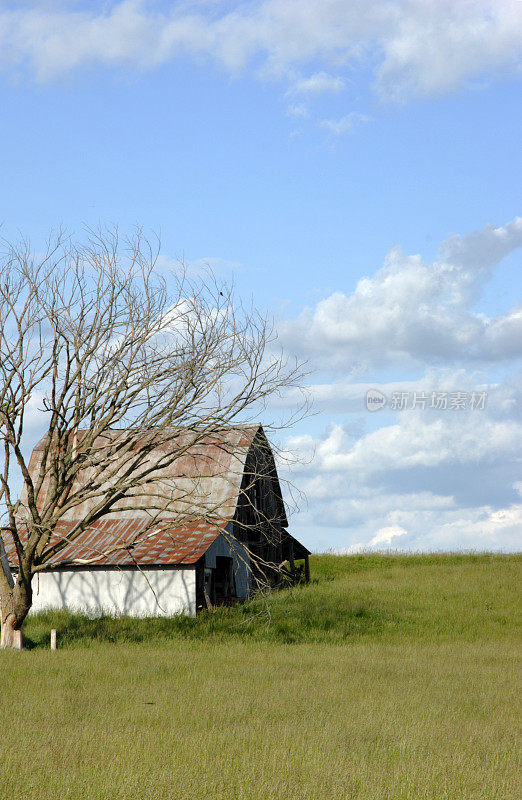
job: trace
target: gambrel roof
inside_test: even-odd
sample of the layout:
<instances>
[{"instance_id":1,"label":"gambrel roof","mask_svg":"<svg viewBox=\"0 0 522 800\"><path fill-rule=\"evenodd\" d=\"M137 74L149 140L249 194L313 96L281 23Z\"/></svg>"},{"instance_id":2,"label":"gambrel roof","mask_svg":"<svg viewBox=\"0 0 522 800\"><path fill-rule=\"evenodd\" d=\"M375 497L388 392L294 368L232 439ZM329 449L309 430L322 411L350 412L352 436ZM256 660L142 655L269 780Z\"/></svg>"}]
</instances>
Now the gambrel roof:
<instances>
[{"instance_id":1,"label":"gambrel roof","mask_svg":"<svg viewBox=\"0 0 522 800\"><path fill-rule=\"evenodd\" d=\"M172 463L159 467L153 475L153 480L143 488L135 491L118 503L118 512L110 513L109 517L127 518L146 513L141 509L144 499L149 509L166 511L165 504L168 500L168 513L176 516L211 515L229 519L234 515L248 452L255 442L270 450L261 425L230 426L194 442L198 437L197 433L180 429L172 429L172 434L166 441L162 432L162 442L153 447L142 466L160 465L169 459L170 454L180 453ZM96 498L84 502L67 511L63 518L69 520L84 518L96 503ZM42 439L33 450L29 465L29 470L33 479L38 475L46 439ZM113 446L126 431L110 430L96 447ZM88 467L81 472L71 493L80 485L87 485L94 474L94 469ZM107 468L114 474L120 466L118 458L123 469L126 461L116 455ZM44 504L47 484L44 482L38 504ZM115 483L113 475L107 481L107 486ZM85 433L79 430L78 437L79 442Z\"/></svg>"},{"instance_id":2,"label":"gambrel roof","mask_svg":"<svg viewBox=\"0 0 522 800\"><path fill-rule=\"evenodd\" d=\"M235 517L245 475L261 454L265 463L263 477L271 480L281 526L288 525L272 453L261 425L229 426L200 438L194 445L194 432L174 428L170 437L151 449L145 463L162 465L151 482L118 502L118 508L94 522L77 538L58 551L49 564L49 568L70 565L117 566L194 564ZM50 546L67 540L97 501L88 499L66 511L56 526ZM33 450L28 466L34 481L42 463L45 438ZM88 484L92 477L93 469L88 467L81 471L70 493ZM11 536L2 533L10 563L14 566L16 559ZM112 445L125 431L113 430L103 440ZM43 509L47 487L45 480L38 498L38 506ZM114 456L111 465L112 472L117 474L118 460ZM140 537L131 550L124 545ZM169 456L179 452L178 456L169 464ZM78 431L78 443L85 433Z\"/></svg>"}]
</instances>

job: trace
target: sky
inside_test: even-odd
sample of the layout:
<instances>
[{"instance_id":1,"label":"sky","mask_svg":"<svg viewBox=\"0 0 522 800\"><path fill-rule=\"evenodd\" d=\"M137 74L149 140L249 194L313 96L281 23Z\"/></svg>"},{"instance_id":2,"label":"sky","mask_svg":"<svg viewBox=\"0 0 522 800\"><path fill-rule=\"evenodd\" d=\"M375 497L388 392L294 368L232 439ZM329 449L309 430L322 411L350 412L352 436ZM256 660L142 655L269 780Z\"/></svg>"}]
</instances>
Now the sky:
<instances>
[{"instance_id":1,"label":"sky","mask_svg":"<svg viewBox=\"0 0 522 800\"><path fill-rule=\"evenodd\" d=\"M0 224L4 238L30 237L37 249L59 225L80 235L85 226L116 224L126 231L138 224L159 235L165 265L182 259L195 270L207 264L224 280L234 280L237 295L274 319L284 351L306 362L314 414L280 434L280 444L299 458L288 476L299 504L291 519L291 531L313 550L519 550L522 542L522 317L521 99L522 1L513 0L295 0L150 2L49 0L0 2ZM297 398L289 392L272 411L293 412Z\"/></svg>"}]
</instances>

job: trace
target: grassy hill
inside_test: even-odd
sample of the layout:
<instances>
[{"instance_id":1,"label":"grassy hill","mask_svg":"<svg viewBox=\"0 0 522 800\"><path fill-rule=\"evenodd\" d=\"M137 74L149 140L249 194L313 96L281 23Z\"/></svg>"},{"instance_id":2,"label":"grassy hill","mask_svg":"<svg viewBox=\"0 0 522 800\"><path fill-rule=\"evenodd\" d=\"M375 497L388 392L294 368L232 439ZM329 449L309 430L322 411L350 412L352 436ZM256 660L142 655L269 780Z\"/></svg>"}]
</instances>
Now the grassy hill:
<instances>
[{"instance_id":1,"label":"grassy hill","mask_svg":"<svg viewBox=\"0 0 522 800\"><path fill-rule=\"evenodd\" d=\"M33 650L0 653L3 698L0 712L5 733L0 742L0 797L29 800L57 797L79 800L157 800L213 798L232 800L516 800L522 795L517 733L520 721L520 640L517 629L521 560L518 556L315 556L312 561L312 584L274 594L270 599L270 625L261 601L205 613L196 619L157 620L150 639L142 621L106 618L97 621L62 614L36 615L26 621L26 639L32 639ZM61 648L52 654L47 647L50 624L59 628Z\"/></svg>"},{"instance_id":2,"label":"grassy hill","mask_svg":"<svg viewBox=\"0 0 522 800\"><path fill-rule=\"evenodd\" d=\"M87 645L94 641L131 642L178 637L208 641L217 638L249 639L289 643L322 642L342 644L359 640L397 641L407 638L424 641L491 639L509 635L517 625L516 590L522 568L522 556L482 554L472 555L386 555L373 554L350 556L318 555L311 557L312 583L272 593L267 599L255 599L243 604L202 612L195 620L180 616L173 619L140 620L107 616L95 619L63 612L40 613L29 617L23 630L27 646L49 646L50 628L57 628L60 645L78 644Z\"/></svg>"}]
</instances>

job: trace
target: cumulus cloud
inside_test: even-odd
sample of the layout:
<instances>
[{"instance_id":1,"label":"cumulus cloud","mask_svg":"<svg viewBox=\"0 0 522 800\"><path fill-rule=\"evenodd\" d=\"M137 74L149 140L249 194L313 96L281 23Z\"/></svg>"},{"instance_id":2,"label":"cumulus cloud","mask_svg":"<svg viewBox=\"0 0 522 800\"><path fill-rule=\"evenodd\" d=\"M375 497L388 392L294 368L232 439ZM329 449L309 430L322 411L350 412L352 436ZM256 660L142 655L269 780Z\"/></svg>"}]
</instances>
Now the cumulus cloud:
<instances>
[{"instance_id":1,"label":"cumulus cloud","mask_svg":"<svg viewBox=\"0 0 522 800\"><path fill-rule=\"evenodd\" d=\"M512 0L376 0L370 4L365 0L288 0L240 1L224 4L189 2L173 4L132 0L68 7L58 1L41 4L4 3L0 15L0 62L6 69L26 65L41 79L48 79L76 68L93 65L131 65L139 69L150 69L178 57L208 57L232 73L252 67L263 76L271 75L295 83L295 73L306 64L351 68L357 63L376 62L375 85L382 98L401 101L413 96L435 95L455 89L472 79L515 68L519 64L522 36L522 6ZM339 87L343 77L331 78L323 68L302 83L304 91Z\"/></svg>"},{"instance_id":2,"label":"cumulus cloud","mask_svg":"<svg viewBox=\"0 0 522 800\"><path fill-rule=\"evenodd\" d=\"M348 548L342 548L338 550L339 554L352 554L363 551L370 550L376 550L391 549L392 542L397 543L397 539L408 536L407 530L397 525L381 527L368 543L361 542L356 543Z\"/></svg>"},{"instance_id":3,"label":"cumulus cloud","mask_svg":"<svg viewBox=\"0 0 522 800\"><path fill-rule=\"evenodd\" d=\"M522 448L522 424L513 420L496 421L479 411L447 411L430 420L428 413L403 413L399 422L385 426L364 435L351 446L342 425L333 424L325 437L317 440L310 436L296 437L290 440L289 446L300 451L303 456L303 470L319 471L324 474L342 471L346 475L357 475L358 479L384 473L389 477L393 471L415 470L420 467L449 467L460 464L482 465L508 459L517 460Z\"/></svg>"},{"instance_id":4,"label":"cumulus cloud","mask_svg":"<svg viewBox=\"0 0 522 800\"><path fill-rule=\"evenodd\" d=\"M463 368L452 369L439 367L426 369L420 378L406 380L382 381L376 377L369 380L364 373L368 371L365 365L356 364L348 376L331 382L309 384L306 388L307 394L312 397L315 410L321 412L352 414L359 414L368 410L367 401L367 393L377 388L384 397L384 404L377 411L390 410L391 406L397 404L396 396L408 395L408 407L413 404L414 392L418 397L418 407L420 407L424 393L429 411L435 415L437 399L432 396L446 393L445 404L451 409L453 401L452 395L459 392L467 392L467 403L471 403L471 394L475 392L475 398L477 405L482 392L486 392L486 402L495 401L497 414L506 414L511 415L522 402L520 378L516 373L500 386L488 380L483 371L467 370ZM297 406L302 395L298 389L290 389L273 402L283 407Z\"/></svg>"},{"instance_id":5,"label":"cumulus cloud","mask_svg":"<svg viewBox=\"0 0 522 800\"><path fill-rule=\"evenodd\" d=\"M308 503L293 523L305 542L312 532L319 546L354 552L364 549L520 549L522 542L521 468L522 436L522 374L516 374L488 387L487 403L483 409L409 409L382 417L367 414L362 425L332 423L319 435L303 434L289 438L287 446L302 457L292 467L292 477L306 495ZM426 390L433 386L452 388L451 379L464 390L474 385L473 373L441 371L439 376L433 371L416 382L385 385L406 387L409 392Z\"/></svg>"},{"instance_id":6,"label":"cumulus cloud","mask_svg":"<svg viewBox=\"0 0 522 800\"><path fill-rule=\"evenodd\" d=\"M522 245L522 218L518 217L503 227L488 225L467 236L451 236L440 245L438 258L433 262L426 262L418 255L405 255L398 246L387 254L384 265L374 276L361 279L350 296L338 290L302 313L297 319L280 322L280 332L283 343L291 350L303 353L333 367L363 362L367 365L387 363L434 364L457 362L492 362L522 356L522 303L517 303L500 316L490 318L472 309L493 267L504 257Z\"/></svg>"},{"instance_id":7,"label":"cumulus cloud","mask_svg":"<svg viewBox=\"0 0 522 800\"><path fill-rule=\"evenodd\" d=\"M393 485L393 479L383 483L373 483L353 472L320 472L304 484L309 503L292 521L292 529L297 536L321 549L333 549L348 552L356 552L367 549L440 550L475 549L520 551L522 544L522 505L517 491L500 503L485 482L489 477L477 462L467 472L466 481L475 481L482 490L470 503L461 499L447 486L446 493L438 493L435 487L415 490L410 472L409 488L403 491ZM458 466L447 464L444 468L452 473L454 480L459 470ZM520 471L520 462L511 461L511 475Z\"/></svg>"},{"instance_id":8,"label":"cumulus cloud","mask_svg":"<svg viewBox=\"0 0 522 800\"><path fill-rule=\"evenodd\" d=\"M316 410L331 420L322 432L305 431L288 439L287 446L299 456L290 473L309 501L292 523L297 535L317 547L354 552L366 549L491 549L520 550L522 543L521 464L522 442L522 304L517 303L493 318L475 310L498 263L522 245L522 218L517 218L503 226L487 225L467 235L451 235L442 242L436 259L430 262L395 248L390 251L381 270L359 281L351 294L338 291L278 327L286 350L306 356L324 380L308 386ZM379 412L367 413L365 400L367 390L376 388L386 400ZM289 407L298 400L291 391L279 401ZM404 408L393 403L394 397L408 396ZM438 406L437 400L442 394L447 400ZM464 408L456 401L465 396ZM483 394L484 404L475 402Z\"/></svg>"},{"instance_id":9,"label":"cumulus cloud","mask_svg":"<svg viewBox=\"0 0 522 800\"><path fill-rule=\"evenodd\" d=\"M332 549L341 554L350 554L369 551L409 550L414 551L452 551L459 550L476 551L480 550L514 552L520 551L522 524L522 504L514 504L496 510L486 505L475 508L461 508L437 513L436 523L425 516L406 524L408 528L397 525L385 525L372 534L380 519L368 513L365 524L357 528L356 534L359 538L347 547L335 545L334 538L329 540L333 545Z\"/></svg>"}]
</instances>

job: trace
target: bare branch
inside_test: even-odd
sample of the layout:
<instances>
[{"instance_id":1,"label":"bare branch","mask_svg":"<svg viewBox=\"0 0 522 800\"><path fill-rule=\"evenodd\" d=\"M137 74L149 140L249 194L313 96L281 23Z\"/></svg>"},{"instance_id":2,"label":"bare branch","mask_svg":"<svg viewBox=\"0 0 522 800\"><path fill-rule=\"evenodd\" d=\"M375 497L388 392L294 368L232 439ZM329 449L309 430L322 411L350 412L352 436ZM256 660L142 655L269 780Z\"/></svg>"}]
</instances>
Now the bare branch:
<instances>
[{"instance_id":1,"label":"bare branch","mask_svg":"<svg viewBox=\"0 0 522 800\"><path fill-rule=\"evenodd\" d=\"M7 588L1 584L4 612L23 620L25 599L30 604L32 576L57 560L62 552L100 520L133 510L149 519L137 537L115 547L131 551L162 519L180 520L188 516L214 520L222 516L222 501L203 496L186 463L195 452L215 461L206 473L223 472L223 432L238 424L246 425L259 418L271 398L300 385L304 370L276 350L276 335L269 321L235 301L232 291L209 274L201 280L189 279L183 267L167 278L155 272L160 242L150 243L139 228L132 237L122 238L116 230L87 232L87 242L78 244L61 232L50 239L43 255L37 259L26 240L15 246L5 242L0 264L0 438L3 448L0 495L8 516L2 537L12 543L17 556L20 603L6 597ZM230 542L237 536L241 557L256 565L256 580L263 585L277 564L267 555L280 539L284 507L261 509L254 496L258 486L278 480L272 456L248 465L248 478L241 483L234 533L226 529ZM29 464L25 457L24 442L30 411L46 431ZM14 470L19 473L23 488L19 498L13 499L12 483ZM61 523L76 521L65 535L59 533Z\"/></svg>"}]
</instances>

